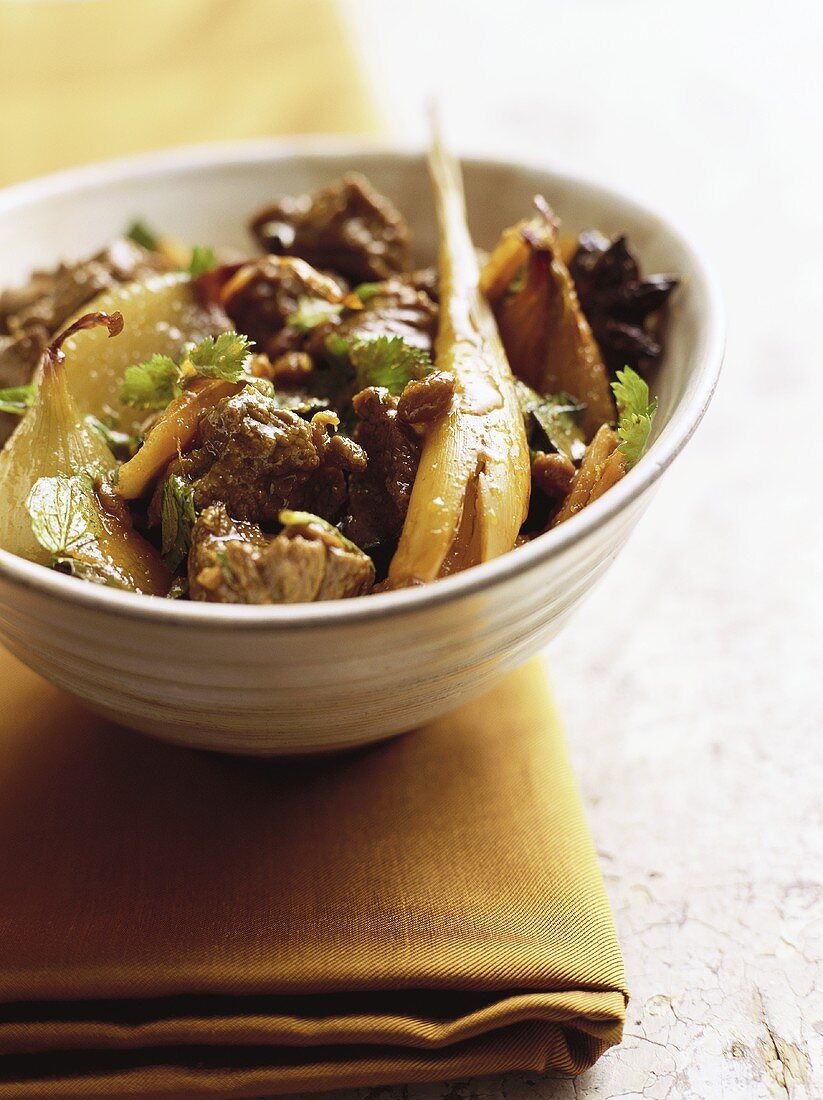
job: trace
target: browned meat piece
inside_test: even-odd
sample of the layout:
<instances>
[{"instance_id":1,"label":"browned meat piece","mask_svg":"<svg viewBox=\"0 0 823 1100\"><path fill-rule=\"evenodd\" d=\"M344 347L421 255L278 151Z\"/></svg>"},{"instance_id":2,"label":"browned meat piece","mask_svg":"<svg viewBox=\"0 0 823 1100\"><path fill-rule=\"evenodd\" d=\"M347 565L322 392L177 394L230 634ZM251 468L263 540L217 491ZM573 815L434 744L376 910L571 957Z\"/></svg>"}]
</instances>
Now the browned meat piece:
<instances>
[{"instance_id":1,"label":"browned meat piece","mask_svg":"<svg viewBox=\"0 0 823 1100\"><path fill-rule=\"evenodd\" d=\"M676 276L659 274L642 277L638 263L623 235L611 240L593 229L581 234L568 268L574 279L579 299L607 365L613 373L627 365L646 373L663 355L663 333L658 314L679 282Z\"/></svg>"},{"instance_id":2,"label":"browned meat piece","mask_svg":"<svg viewBox=\"0 0 823 1100\"><path fill-rule=\"evenodd\" d=\"M575 476L575 466L566 456L559 453L547 453L537 450L532 459L531 469L532 475L532 483L551 499L562 501L568 494Z\"/></svg>"},{"instance_id":3,"label":"browned meat piece","mask_svg":"<svg viewBox=\"0 0 823 1100\"><path fill-rule=\"evenodd\" d=\"M319 269L330 269L356 281L387 278L394 273L406 270L409 263L409 235L406 223L390 201L378 193L363 176L351 172L340 180L311 194L285 198L260 212L252 221L250 228L265 251L276 254L299 256Z\"/></svg>"},{"instance_id":4,"label":"browned meat piece","mask_svg":"<svg viewBox=\"0 0 823 1100\"><path fill-rule=\"evenodd\" d=\"M276 389L301 389L306 386L314 370L314 361L306 352L292 351L279 356L272 364L272 379Z\"/></svg>"},{"instance_id":5,"label":"browned meat piece","mask_svg":"<svg viewBox=\"0 0 823 1100\"><path fill-rule=\"evenodd\" d=\"M0 296L0 388L24 385L29 382L49 339L74 313L99 293L117 284L139 279L164 268L162 259L125 239L118 239L95 256L74 264L62 264L52 272L36 272L24 287L4 291ZM0 447L19 423L20 418L0 413Z\"/></svg>"},{"instance_id":6,"label":"browned meat piece","mask_svg":"<svg viewBox=\"0 0 823 1100\"><path fill-rule=\"evenodd\" d=\"M360 310L345 310L339 320L314 330L306 349L315 354L321 354L326 336L332 331L350 342L360 339L370 340L383 336L400 337L409 345L430 353L437 328L438 308L428 295L397 278L377 284Z\"/></svg>"},{"instance_id":7,"label":"browned meat piece","mask_svg":"<svg viewBox=\"0 0 823 1100\"><path fill-rule=\"evenodd\" d=\"M240 267L220 287L216 282L219 305L226 311L238 330L249 336L260 350L275 358L278 353L301 347L304 337L301 332L289 330L283 339L277 339L286 327L288 318L297 310L302 298L318 299L330 303L340 303L345 293L345 287L333 278L322 274L300 258L268 256ZM209 297L208 284L198 286L201 293ZM206 280L212 277L209 273L202 278Z\"/></svg>"},{"instance_id":8,"label":"browned meat piece","mask_svg":"<svg viewBox=\"0 0 823 1100\"><path fill-rule=\"evenodd\" d=\"M420 269L399 276L400 280L416 290L424 292L435 303L439 303L439 277L437 268L432 267Z\"/></svg>"},{"instance_id":9,"label":"browned meat piece","mask_svg":"<svg viewBox=\"0 0 823 1100\"><path fill-rule=\"evenodd\" d=\"M355 439L368 456L368 465L365 471L352 474L349 479L349 516L345 525L346 535L364 549L396 541L402 529L419 461L420 445L417 435L399 419L397 409L398 401L385 390L371 387L354 396L353 405L359 422L355 431Z\"/></svg>"},{"instance_id":10,"label":"browned meat piece","mask_svg":"<svg viewBox=\"0 0 823 1100\"><path fill-rule=\"evenodd\" d=\"M286 527L278 536L265 535L257 525L231 519L223 504L209 506L194 524L188 567L191 599L212 602L254 604L297 603L353 597L368 594L374 582L374 566L368 557L332 529L324 529L310 523Z\"/></svg>"},{"instance_id":11,"label":"browned meat piece","mask_svg":"<svg viewBox=\"0 0 823 1100\"><path fill-rule=\"evenodd\" d=\"M365 469L367 459L362 449L350 439L329 433L336 421L332 414L320 412L309 422L249 387L223 400L201 418L194 449L172 464L174 471L192 479L195 507L199 511L214 503L224 503L235 519L273 525L283 507L308 510L327 519L336 518L346 501L346 474Z\"/></svg>"},{"instance_id":12,"label":"browned meat piece","mask_svg":"<svg viewBox=\"0 0 823 1100\"><path fill-rule=\"evenodd\" d=\"M448 372L435 371L421 380L412 380L405 387L398 401L398 416L408 425L427 425L443 416L450 407L454 392L454 379Z\"/></svg>"},{"instance_id":13,"label":"browned meat piece","mask_svg":"<svg viewBox=\"0 0 823 1100\"><path fill-rule=\"evenodd\" d=\"M165 260L126 239L118 239L90 259L71 264L61 264L54 272L36 273L25 287L0 293L0 333L17 334L24 330L43 327L50 336L68 319L96 295L116 285L140 279L166 268Z\"/></svg>"}]
</instances>

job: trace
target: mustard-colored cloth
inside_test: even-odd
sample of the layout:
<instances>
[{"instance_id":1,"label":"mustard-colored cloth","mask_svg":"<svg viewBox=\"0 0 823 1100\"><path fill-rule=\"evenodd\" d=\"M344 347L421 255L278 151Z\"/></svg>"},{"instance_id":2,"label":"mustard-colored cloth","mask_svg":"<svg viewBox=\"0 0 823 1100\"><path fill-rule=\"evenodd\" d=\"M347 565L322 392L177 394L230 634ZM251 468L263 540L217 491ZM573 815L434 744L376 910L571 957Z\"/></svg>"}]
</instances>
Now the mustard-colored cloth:
<instances>
[{"instance_id":1,"label":"mustard-colored cloth","mask_svg":"<svg viewBox=\"0 0 823 1100\"><path fill-rule=\"evenodd\" d=\"M64 167L155 148L206 141L309 132L361 132L375 129L379 116L359 77L337 8L330 0L38 0L28 3L0 0L0 118L2 122L0 185Z\"/></svg>"},{"instance_id":2,"label":"mustard-colored cloth","mask_svg":"<svg viewBox=\"0 0 823 1100\"><path fill-rule=\"evenodd\" d=\"M624 975L612 920L559 728L539 665L526 666L485 697L423 730L347 756L295 762L232 759L166 746L97 719L0 652L0 1051L0 1097L251 1097L350 1086L422 1081L520 1069L580 1072L621 1036L625 1007Z\"/></svg>"}]
</instances>

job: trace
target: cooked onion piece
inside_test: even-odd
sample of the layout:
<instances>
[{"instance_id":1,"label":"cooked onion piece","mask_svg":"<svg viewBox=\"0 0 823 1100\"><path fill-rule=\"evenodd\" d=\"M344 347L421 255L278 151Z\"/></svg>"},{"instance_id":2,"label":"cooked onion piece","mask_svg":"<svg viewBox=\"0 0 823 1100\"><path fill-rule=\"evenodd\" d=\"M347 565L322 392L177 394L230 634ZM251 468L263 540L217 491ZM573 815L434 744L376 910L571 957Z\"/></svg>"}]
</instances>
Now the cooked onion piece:
<instances>
[{"instance_id":1,"label":"cooked onion piece","mask_svg":"<svg viewBox=\"0 0 823 1100\"><path fill-rule=\"evenodd\" d=\"M179 272L155 277L118 287L94 300L88 308L107 313L120 312L126 322L122 338L108 343L102 330L92 332L78 341L72 339L66 342L66 352L71 358L71 368L68 374L69 391L81 413L94 415L103 419L115 413L120 430L132 433L145 417L145 413L125 406L118 400L118 391L127 368L156 354L179 358L185 346L230 326L226 324L215 324L215 319L195 301L189 277Z\"/></svg>"},{"instance_id":2,"label":"cooked onion piece","mask_svg":"<svg viewBox=\"0 0 823 1100\"><path fill-rule=\"evenodd\" d=\"M116 484L117 493L126 500L136 499L147 494L163 468L180 452L185 450L193 439L202 414L225 397L230 396L242 389L242 384L215 379L195 379L170 403L147 433L141 447L131 459L120 467Z\"/></svg>"},{"instance_id":3,"label":"cooked onion piece","mask_svg":"<svg viewBox=\"0 0 823 1100\"><path fill-rule=\"evenodd\" d=\"M615 421L615 409L602 356L578 301L573 281L562 256L557 224L548 206L540 202L540 218L517 225L505 231L483 270L480 286L494 307L502 339L514 374L540 393L567 392L586 405L582 423L588 440L592 439L600 425Z\"/></svg>"},{"instance_id":4,"label":"cooked onion piece","mask_svg":"<svg viewBox=\"0 0 823 1100\"><path fill-rule=\"evenodd\" d=\"M102 330L104 340L120 331L123 321L119 314L92 313L84 316L63 332L44 352L41 362L37 393L32 406L0 455L0 547L40 564L51 564L51 555L34 537L25 501L38 478L71 475L82 469L108 470L114 466L114 457L99 435L86 425L69 390L62 342L78 347ZM102 329L86 333L79 339L69 338L93 325Z\"/></svg>"}]
</instances>

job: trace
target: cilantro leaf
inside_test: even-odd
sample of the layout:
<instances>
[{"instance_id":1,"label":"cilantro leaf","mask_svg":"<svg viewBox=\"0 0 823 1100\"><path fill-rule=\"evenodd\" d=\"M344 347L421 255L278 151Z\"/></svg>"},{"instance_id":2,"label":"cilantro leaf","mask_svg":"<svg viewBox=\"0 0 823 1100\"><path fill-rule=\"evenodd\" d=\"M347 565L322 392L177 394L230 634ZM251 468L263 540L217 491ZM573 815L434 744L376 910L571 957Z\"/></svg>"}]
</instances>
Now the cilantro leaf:
<instances>
[{"instance_id":1,"label":"cilantro leaf","mask_svg":"<svg viewBox=\"0 0 823 1100\"><path fill-rule=\"evenodd\" d=\"M182 370L170 357L156 354L144 363L127 367L118 394L119 399L122 403L138 408L158 410L164 408L182 392L181 384Z\"/></svg>"},{"instance_id":2,"label":"cilantro leaf","mask_svg":"<svg viewBox=\"0 0 823 1100\"><path fill-rule=\"evenodd\" d=\"M617 381L612 383L612 389L616 400L618 412L618 423L617 434L621 441L618 449L624 454L628 467L634 466L641 456L646 446L651 431L652 421L658 406L658 398L650 402L648 384L629 366L616 374Z\"/></svg>"},{"instance_id":3,"label":"cilantro leaf","mask_svg":"<svg viewBox=\"0 0 823 1100\"><path fill-rule=\"evenodd\" d=\"M162 553L170 570L175 571L188 555L191 544L191 532L196 518L191 484L178 474L173 474L167 478L163 488L161 506Z\"/></svg>"},{"instance_id":4,"label":"cilantro leaf","mask_svg":"<svg viewBox=\"0 0 823 1100\"><path fill-rule=\"evenodd\" d=\"M142 220L136 219L128 226L125 232L125 237L138 245L148 250L153 251L157 250L159 246L159 240L156 234Z\"/></svg>"},{"instance_id":5,"label":"cilantro leaf","mask_svg":"<svg viewBox=\"0 0 823 1100\"><path fill-rule=\"evenodd\" d=\"M287 317L287 324L303 332L307 332L321 324L339 316L343 309L343 304L330 302L317 297L304 296L298 299L297 308Z\"/></svg>"},{"instance_id":6,"label":"cilantro leaf","mask_svg":"<svg viewBox=\"0 0 823 1100\"><path fill-rule=\"evenodd\" d=\"M210 246L196 245L193 248L191 257L187 272L192 278L196 278L212 270L217 265L217 257L214 249Z\"/></svg>"},{"instance_id":7,"label":"cilantro leaf","mask_svg":"<svg viewBox=\"0 0 823 1100\"><path fill-rule=\"evenodd\" d=\"M186 375L184 368L165 355L154 355L147 362L127 368L118 395L121 402L137 408L161 410L182 393L182 384ZM216 337L210 335L186 352L183 362L190 375L236 382L253 378L245 373L252 343L246 336L233 332L225 332Z\"/></svg>"},{"instance_id":8,"label":"cilantro leaf","mask_svg":"<svg viewBox=\"0 0 823 1100\"><path fill-rule=\"evenodd\" d=\"M243 378L252 343L247 336L234 332L225 332L216 337L207 337L187 353L186 358L199 376L237 382Z\"/></svg>"},{"instance_id":9,"label":"cilantro leaf","mask_svg":"<svg viewBox=\"0 0 823 1100\"><path fill-rule=\"evenodd\" d=\"M393 396L399 396L409 381L413 379L421 379L434 368L429 353L406 343L401 336L390 337L381 336L370 340L360 339L349 345L349 358L356 373L358 385L362 388L371 386L387 388Z\"/></svg>"},{"instance_id":10,"label":"cilantro leaf","mask_svg":"<svg viewBox=\"0 0 823 1100\"><path fill-rule=\"evenodd\" d=\"M0 389L0 412L23 416L31 406L37 393L37 386L34 382L26 385Z\"/></svg>"},{"instance_id":11,"label":"cilantro leaf","mask_svg":"<svg viewBox=\"0 0 823 1100\"><path fill-rule=\"evenodd\" d=\"M25 503L30 516L33 534L42 547L58 558L71 557L90 543L95 543L101 531L94 490L94 479L90 472L83 472L70 476L41 477L34 484Z\"/></svg>"},{"instance_id":12,"label":"cilantro leaf","mask_svg":"<svg viewBox=\"0 0 823 1100\"><path fill-rule=\"evenodd\" d=\"M582 459L586 447L585 438L578 421L586 406L567 393L560 393L556 395L541 395L517 378L515 386L520 407L526 423L527 433L530 443L534 443L535 429L542 431L552 448L576 463Z\"/></svg>"}]
</instances>

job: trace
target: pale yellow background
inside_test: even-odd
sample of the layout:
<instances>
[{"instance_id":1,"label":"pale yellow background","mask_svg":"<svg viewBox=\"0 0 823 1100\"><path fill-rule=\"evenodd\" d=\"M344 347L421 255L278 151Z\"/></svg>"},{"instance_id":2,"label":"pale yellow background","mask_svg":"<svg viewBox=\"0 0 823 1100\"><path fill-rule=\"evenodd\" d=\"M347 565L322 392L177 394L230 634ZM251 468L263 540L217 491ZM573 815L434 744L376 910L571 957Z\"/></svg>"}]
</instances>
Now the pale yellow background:
<instances>
[{"instance_id":1,"label":"pale yellow background","mask_svg":"<svg viewBox=\"0 0 823 1100\"><path fill-rule=\"evenodd\" d=\"M377 127L377 115L363 89L336 5L328 0L0 0L0 185L64 167L124 154L186 143L305 132L362 132Z\"/></svg>"}]
</instances>

